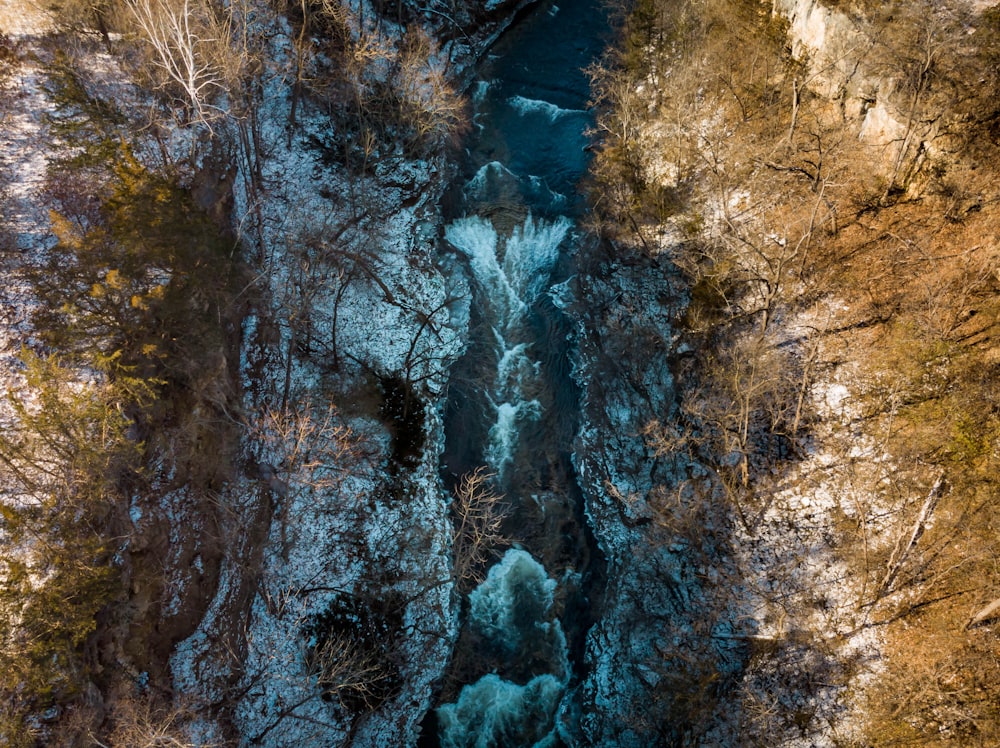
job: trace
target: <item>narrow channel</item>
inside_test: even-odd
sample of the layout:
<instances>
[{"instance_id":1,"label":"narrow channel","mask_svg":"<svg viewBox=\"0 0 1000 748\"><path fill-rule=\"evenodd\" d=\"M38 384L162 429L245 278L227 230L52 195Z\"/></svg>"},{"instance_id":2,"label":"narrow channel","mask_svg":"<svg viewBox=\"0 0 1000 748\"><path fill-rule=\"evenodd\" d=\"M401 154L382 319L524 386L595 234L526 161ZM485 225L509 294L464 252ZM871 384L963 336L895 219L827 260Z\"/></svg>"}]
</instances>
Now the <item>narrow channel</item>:
<instances>
[{"instance_id":1,"label":"narrow channel","mask_svg":"<svg viewBox=\"0 0 1000 748\"><path fill-rule=\"evenodd\" d=\"M445 423L446 445L442 463L442 480L451 487L466 472L485 465L512 509L504 530L514 543L468 598L449 677L425 726L421 745L560 746L574 744L577 728L575 689L584 676L583 647L603 585L603 564L587 527L570 454L578 425L580 394L571 379L575 328L564 311L570 302L574 258L586 236L576 225L586 207L578 188L588 166L589 82L583 69L597 59L609 41L609 24L601 0L548 1L534 8L496 43L471 88L475 113L461 180L455 187L445 234L447 249L442 261L467 275L472 294L469 348L452 372Z\"/></svg>"}]
</instances>

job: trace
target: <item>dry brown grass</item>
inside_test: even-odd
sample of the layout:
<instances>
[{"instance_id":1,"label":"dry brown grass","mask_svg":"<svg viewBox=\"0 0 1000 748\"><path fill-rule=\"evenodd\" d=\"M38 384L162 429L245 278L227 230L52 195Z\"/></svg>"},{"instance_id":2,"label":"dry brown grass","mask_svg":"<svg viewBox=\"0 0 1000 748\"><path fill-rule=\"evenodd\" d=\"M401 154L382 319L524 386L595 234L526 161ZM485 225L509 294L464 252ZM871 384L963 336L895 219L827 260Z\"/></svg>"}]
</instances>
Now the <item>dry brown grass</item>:
<instances>
[{"instance_id":1,"label":"dry brown grass","mask_svg":"<svg viewBox=\"0 0 1000 748\"><path fill-rule=\"evenodd\" d=\"M51 17L43 8L42 3L31 0L0 0L0 33L16 36L43 34L54 29Z\"/></svg>"}]
</instances>

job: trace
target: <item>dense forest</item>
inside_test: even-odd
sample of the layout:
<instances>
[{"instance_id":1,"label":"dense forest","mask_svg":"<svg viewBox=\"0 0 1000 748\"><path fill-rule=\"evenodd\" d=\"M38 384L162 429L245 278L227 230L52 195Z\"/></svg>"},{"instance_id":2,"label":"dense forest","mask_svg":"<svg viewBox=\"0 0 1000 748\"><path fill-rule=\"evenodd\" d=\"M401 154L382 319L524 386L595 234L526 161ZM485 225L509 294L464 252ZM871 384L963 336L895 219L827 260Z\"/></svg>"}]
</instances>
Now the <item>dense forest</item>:
<instances>
[{"instance_id":1,"label":"dense forest","mask_svg":"<svg viewBox=\"0 0 1000 748\"><path fill-rule=\"evenodd\" d=\"M554 130L589 116L581 209L538 207L573 203L532 173L526 199L498 155L461 183L493 80L473 82L505 30L532 22L521 1L59 0L47 6L0 0L0 638L0 746L687 746L991 746L1000 741L1000 587L995 475L1000 451L1000 222L1000 7L970 0L645 0L609 9L612 45L586 69L588 112L513 95L504 101L534 126ZM454 392L491 412L490 447L454 447ZM532 461L516 440L549 427L541 415L570 403L579 413L555 417L572 442ZM517 358L546 344L522 336L534 324L570 353ZM522 386L525 402L502 401L490 377ZM470 218L474 185L500 197ZM543 389L549 370L565 371L567 396ZM507 320L493 321L485 300L503 295ZM493 373L481 351L500 349Z\"/></svg>"}]
</instances>

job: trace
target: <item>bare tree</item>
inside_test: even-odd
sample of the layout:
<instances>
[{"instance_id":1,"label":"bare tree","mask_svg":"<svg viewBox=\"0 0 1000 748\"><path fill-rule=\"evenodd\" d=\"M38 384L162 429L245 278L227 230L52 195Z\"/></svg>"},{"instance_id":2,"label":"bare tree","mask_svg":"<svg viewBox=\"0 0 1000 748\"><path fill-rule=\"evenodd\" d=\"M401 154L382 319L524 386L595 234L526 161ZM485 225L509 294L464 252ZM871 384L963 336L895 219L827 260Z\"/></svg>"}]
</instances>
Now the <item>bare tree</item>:
<instances>
[{"instance_id":1,"label":"bare tree","mask_svg":"<svg viewBox=\"0 0 1000 748\"><path fill-rule=\"evenodd\" d=\"M466 121L465 101L452 85L446 74L444 64L435 61L440 58L435 41L418 27L412 27L408 30L406 41L399 54L395 84L400 94L401 104L400 119L413 130L413 140L418 149L425 152L435 150L443 145L458 132Z\"/></svg>"},{"instance_id":2,"label":"bare tree","mask_svg":"<svg viewBox=\"0 0 1000 748\"><path fill-rule=\"evenodd\" d=\"M352 700L359 700L371 706L379 702L379 689L394 676L381 653L370 648L358 646L357 634L337 632L324 638L320 644L308 651L306 660L308 670L315 674L325 697L349 694Z\"/></svg>"},{"instance_id":3,"label":"bare tree","mask_svg":"<svg viewBox=\"0 0 1000 748\"><path fill-rule=\"evenodd\" d=\"M191 738L186 727L197 716L196 711L181 705L167 706L155 704L152 695L129 696L116 701L112 712L113 728L110 734L103 742L91 734L93 745L103 748L220 748L222 744Z\"/></svg>"},{"instance_id":4,"label":"bare tree","mask_svg":"<svg viewBox=\"0 0 1000 748\"><path fill-rule=\"evenodd\" d=\"M345 523L352 509L350 502L343 501L337 494L347 476L362 469L364 447L360 438L342 422L334 406L318 407L307 401L286 404L280 409L267 408L260 420L255 423L251 436L258 443L260 479L276 505L284 551L293 543L302 511L318 512L343 511ZM295 505L308 496L314 497L304 507Z\"/></svg>"},{"instance_id":5,"label":"bare tree","mask_svg":"<svg viewBox=\"0 0 1000 748\"><path fill-rule=\"evenodd\" d=\"M954 111L964 98L969 98L972 87L968 82L980 80L980 69L975 62L975 53L968 41L972 22L961 3L936 3L928 0L908 3L887 3L876 18L875 67L892 79L898 95L905 100L897 108L903 119L903 133L893 144L894 154L880 203L888 206L893 193L906 191L927 155L927 142L947 128L945 112Z\"/></svg>"},{"instance_id":6,"label":"bare tree","mask_svg":"<svg viewBox=\"0 0 1000 748\"><path fill-rule=\"evenodd\" d=\"M126 5L144 40L151 50L153 64L160 71L164 86L178 87L188 112L188 121L205 125L211 131L213 122L224 114L224 110L217 102L227 89L227 60L232 31L231 24L232 16L211 6L208 0L126 0Z\"/></svg>"},{"instance_id":7,"label":"bare tree","mask_svg":"<svg viewBox=\"0 0 1000 748\"><path fill-rule=\"evenodd\" d=\"M452 546L453 564L452 578L461 585L470 586L481 581L486 562L498 547L508 542L501 529L504 518L509 512L509 505L503 501L503 497L495 493L490 484L495 476L484 467L479 467L463 476L456 488L451 506L455 527Z\"/></svg>"}]
</instances>

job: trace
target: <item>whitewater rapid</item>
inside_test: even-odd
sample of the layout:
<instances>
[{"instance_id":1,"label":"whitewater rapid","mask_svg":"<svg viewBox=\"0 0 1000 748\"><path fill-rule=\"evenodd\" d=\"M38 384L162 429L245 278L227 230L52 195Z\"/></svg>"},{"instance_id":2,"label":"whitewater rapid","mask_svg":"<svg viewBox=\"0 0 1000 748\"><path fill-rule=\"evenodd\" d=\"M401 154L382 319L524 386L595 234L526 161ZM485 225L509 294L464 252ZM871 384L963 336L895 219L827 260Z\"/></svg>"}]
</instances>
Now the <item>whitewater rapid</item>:
<instances>
[{"instance_id":1,"label":"whitewater rapid","mask_svg":"<svg viewBox=\"0 0 1000 748\"><path fill-rule=\"evenodd\" d=\"M585 207L576 186L588 166L589 82L583 71L603 50L601 11L595 0L567 0L559 5L544 3L500 42L472 88L474 134L467 144L464 179L456 186L455 218L444 229L446 265L460 268L472 291L469 351L452 371L442 476L450 485L468 471L486 466L494 476L493 487L513 508L504 526L513 544L468 598L454 655L457 664L446 698L434 711L439 746L571 746L579 734L579 687L585 669L582 654L592 612L587 587L604 572L585 525L583 503L570 458L577 431L580 393L572 378L575 326L567 315L574 302L572 284L567 282L581 235L573 220Z\"/></svg>"},{"instance_id":2,"label":"whitewater rapid","mask_svg":"<svg viewBox=\"0 0 1000 748\"><path fill-rule=\"evenodd\" d=\"M469 216L451 223L445 230L445 239L467 258L477 287L476 298L484 321L490 328L493 340L492 350L495 361L491 381L482 383L492 411L484 459L501 481L514 459L519 433L525 422L539 419L542 414L542 404L531 393L538 391L540 373L529 325L529 312L541 294L549 288L551 273L559 257L559 249L573 224L569 217L561 216L553 220L534 219L530 214L507 235L502 235L488 217Z\"/></svg>"}]
</instances>

